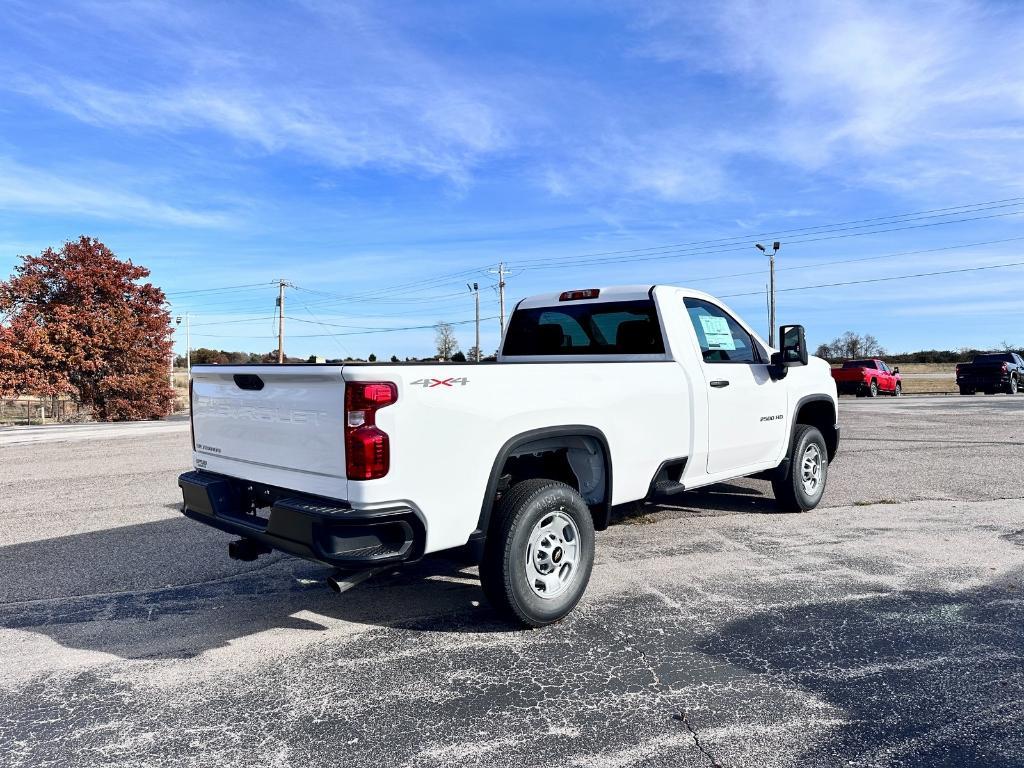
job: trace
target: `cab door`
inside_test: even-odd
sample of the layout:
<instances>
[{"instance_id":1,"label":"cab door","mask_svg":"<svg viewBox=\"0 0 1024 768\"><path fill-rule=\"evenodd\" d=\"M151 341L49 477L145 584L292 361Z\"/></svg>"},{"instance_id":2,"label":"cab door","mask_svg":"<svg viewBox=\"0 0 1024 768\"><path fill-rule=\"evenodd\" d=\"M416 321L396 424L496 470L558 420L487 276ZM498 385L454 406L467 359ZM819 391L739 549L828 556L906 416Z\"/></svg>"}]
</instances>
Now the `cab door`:
<instances>
[{"instance_id":1,"label":"cab door","mask_svg":"<svg viewBox=\"0 0 1024 768\"><path fill-rule=\"evenodd\" d=\"M708 474L726 473L777 460L788 433L787 414L787 390L783 383L770 378L766 355L747 330L724 309L706 300L687 297L684 302L700 352L701 368L707 391L708 413L708 449L706 470Z\"/></svg>"}]
</instances>

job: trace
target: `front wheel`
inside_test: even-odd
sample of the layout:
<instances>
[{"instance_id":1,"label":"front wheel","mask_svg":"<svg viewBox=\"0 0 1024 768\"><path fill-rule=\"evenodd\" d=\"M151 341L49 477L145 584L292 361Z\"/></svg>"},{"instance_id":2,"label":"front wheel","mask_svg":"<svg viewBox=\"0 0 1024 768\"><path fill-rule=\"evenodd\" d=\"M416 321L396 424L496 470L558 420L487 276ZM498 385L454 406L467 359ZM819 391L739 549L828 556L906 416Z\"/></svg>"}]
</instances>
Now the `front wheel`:
<instances>
[{"instance_id":1,"label":"front wheel","mask_svg":"<svg viewBox=\"0 0 1024 768\"><path fill-rule=\"evenodd\" d=\"M1007 392L1008 394L1013 395L1017 394L1019 385L1017 377L1011 377L1008 387Z\"/></svg>"},{"instance_id":2,"label":"front wheel","mask_svg":"<svg viewBox=\"0 0 1024 768\"><path fill-rule=\"evenodd\" d=\"M902 387L901 382L897 382L893 394L896 397L902 397Z\"/></svg>"},{"instance_id":3,"label":"front wheel","mask_svg":"<svg viewBox=\"0 0 1024 768\"><path fill-rule=\"evenodd\" d=\"M488 601L499 611L529 627L539 627L556 622L571 612L583 595L590 578L594 556L594 533L593 520L588 506L577 491L564 483L543 479L524 480L512 487L502 500L488 534L480 567L481 584Z\"/></svg>"},{"instance_id":4,"label":"front wheel","mask_svg":"<svg viewBox=\"0 0 1024 768\"><path fill-rule=\"evenodd\" d=\"M817 428L809 425L798 425L794 435L786 474L772 480L773 489L777 504L781 510L791 512L809 511L819 504L823 496L827 479L828 467L827 447L823 436Z\"/></svg>"}]
</instances>

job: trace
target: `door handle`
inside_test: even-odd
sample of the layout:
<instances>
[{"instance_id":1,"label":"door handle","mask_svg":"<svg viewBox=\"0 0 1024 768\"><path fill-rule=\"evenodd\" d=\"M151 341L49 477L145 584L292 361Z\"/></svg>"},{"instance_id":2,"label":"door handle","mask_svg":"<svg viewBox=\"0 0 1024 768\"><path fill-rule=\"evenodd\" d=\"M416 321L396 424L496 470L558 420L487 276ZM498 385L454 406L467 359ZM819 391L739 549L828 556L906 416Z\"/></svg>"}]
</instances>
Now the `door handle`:
<instances>
[{"instance_id":1,"label":"door handle","mask_svg":"<svg viewBox=\"0 0 1024 768\"><path fill-rule=\"evenodd\" d=\"M714 388L721 388L728 387L731 383L727 380L714 380L710 382L710 386Z\"/></svg>"}]
</instances>

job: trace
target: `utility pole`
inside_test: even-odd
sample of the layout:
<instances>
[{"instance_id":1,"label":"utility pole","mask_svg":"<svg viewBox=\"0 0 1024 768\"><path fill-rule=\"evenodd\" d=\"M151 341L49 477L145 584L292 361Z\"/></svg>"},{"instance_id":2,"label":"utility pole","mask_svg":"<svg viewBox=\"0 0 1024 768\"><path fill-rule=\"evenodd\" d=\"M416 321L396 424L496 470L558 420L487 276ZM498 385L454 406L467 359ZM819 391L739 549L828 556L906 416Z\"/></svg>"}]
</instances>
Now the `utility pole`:
<instances>
[{"instance_id":1,"label":"utility pole","mask_svg":"<svg viewBox=\"0 0 1024 768\"><path fill-rule=\"evenodd\" d=\"M504 274L505 274L503 262L499 262L498 269L499 310L500 334L502 338L504 334L505 316L505 310L504 291L505 287Z\"/></svg>"},{"instance_id":2,"label":"utility pole","mask_svg":"<svg viewBox=\"0 0 1024 768\"><path fill-rule=\"evenodd\" d=\"M772 252L769 254L764 246L759 243L754 244L756 248L769 256L770 262L769 305L769 346L775 347L776 319L776 294L775 271L775 257L781 245L780 241L774 241Z\"/></svg>"},{"instance_id":3,"label":"utility pole","mask_svg":"<svg viewBox=\"0 0 1024 768\"><path fill-rule=\"evenodd\" d=\"M278 364L284 364L284 351L283 347L284 337L284 321L285 299L285 288L287 284L284 279L279 279L279 295L277 300L278 314Z\"/></svg>"},{"instance_id":4,"label":"utility pole","mask_svg":"<svg viewBox=\"0 0 1024 768\"><path fill-rule=\"evenodd\" d=\"M186 354L187 376L188 380L191 381L191 354L190 331L190 313L186 313Z\"/></svg>"},{"instance_id":5,"label":"utility pole","mask_svg":"<svg viewBox=\"0 0 1024 768\"><path fill-rule=\"evenodd\" d=\"M480 363L480 311L479 288L478 283L466 284L475 299L475 362Z\"/></svg>"}]
</instances>

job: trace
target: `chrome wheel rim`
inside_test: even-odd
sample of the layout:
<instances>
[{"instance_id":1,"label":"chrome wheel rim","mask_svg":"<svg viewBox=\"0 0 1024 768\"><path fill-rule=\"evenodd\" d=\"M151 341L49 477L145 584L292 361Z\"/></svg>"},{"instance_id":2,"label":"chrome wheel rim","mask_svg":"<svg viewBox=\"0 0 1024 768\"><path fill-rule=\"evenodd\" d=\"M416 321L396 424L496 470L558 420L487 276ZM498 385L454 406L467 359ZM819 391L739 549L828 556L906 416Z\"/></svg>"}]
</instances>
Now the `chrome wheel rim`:
<instances>
[{"instance_id":1,"label":"chrome wheel rim","mask_svg":"<svg viewBox=\"0 0 1024 768\"><path fill-rule=\"evenodd\" d=\"M804 492L810 496L816 495L822 483L823 458L820 448L815 444L811 444L805 449L801 463L801 482Z\"/></svg>"},{"instance_id":2,"label":"chrome wheel rim","mask_svg":"<svg viewBox=\"0 0 1024 768\"><path fill-rule=\"evenodd\" d=\"M577 525L565 511L558 510L546 514L538 521L531 532L526 553L526 578L531 590L542 599L552 599L563 593L574 580L580 557L579 531Z\"/></svg>"}]
</instances>

